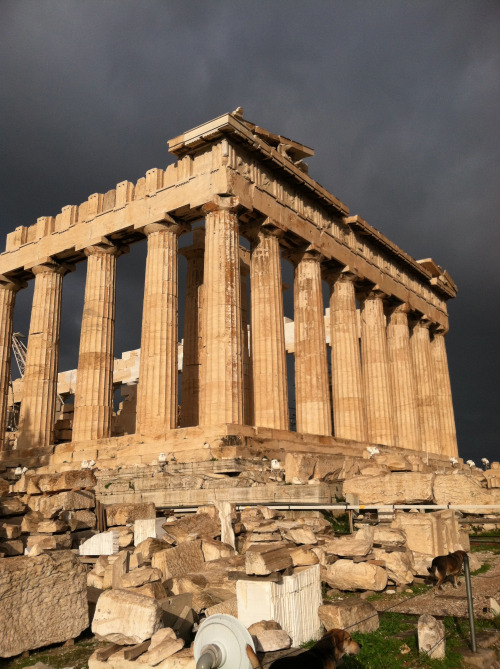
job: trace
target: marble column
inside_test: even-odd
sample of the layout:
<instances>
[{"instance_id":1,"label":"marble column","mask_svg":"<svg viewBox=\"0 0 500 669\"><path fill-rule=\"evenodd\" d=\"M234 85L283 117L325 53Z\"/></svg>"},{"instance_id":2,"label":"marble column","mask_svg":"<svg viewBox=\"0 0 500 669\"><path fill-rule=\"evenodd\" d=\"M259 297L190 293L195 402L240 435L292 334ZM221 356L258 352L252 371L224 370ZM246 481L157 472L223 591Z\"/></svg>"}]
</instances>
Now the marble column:
<instances>
[{"instance_id":1,"label":"marble column","mask_svg":"<svg viewBox=\"0 0 500 669\"><path fill-rule=\"evenodd\" d=\"M258 426L285 430L289 430L289 414L283 304L283 293L279 239L279 232L269 224L259 228L252 242L250 271L251 289L251 341L254 401L254 424Z\"/></svg>"},{"instance_id":2,"label":"marble column","mask_svg":"<svg viewBox=\"0 0 500 669\"><path fill-rule=\"evenodd\" d=\"M414 325L411 340L411 344L415 373L417 402L420 427L422 450L433 453L441 453L441 446L439 436L439 418L436 405L434 371L430 348L430 332L431 322L424 317Z\"/></svg>"},{"instance_id":3,"label":"marble column","mask_svg":"<svg viewBox=\"0 0 500 669\"><path fill-rule=\"evenodd\" d=\"M18 449L31 448L43 448L53 443L54 424L57 389L57 382L62 292L63 276L68 270L56 262L49 261L32 268L35 279L25 370L23 381L23 393L20 414L18 434Z\"/></svg>"},{"instance_id":4,"label":"marble column","mask_svg":"<svg viewBox=\"0 0 500 669\"><path fill-rule=\"evenodd\" d=\"M332 386L334 435L338 437L360 441L367 441L367 436L358 330L354 282L356 277L348 272L341 272L329 276L330 290L330 327L332 366Z\"/></svg>"},{"instance_id":5,"label":"marble column","mask_svg":"<svg viewBox=\"0 0 500 669\"><path fill-rule=\"evenodd\" d=\"M181 404L181 427L188 427L198 425L200 421L199 399L201 361L200 357L202 345L200 321L201 313L201 296L203 281L204 268L205 228L196 228L193 232L193 244L189 247L179 251L187 260L186 290L184 322L184 335Z\"/></svg>"},{"instance_id":6,"label":"marble column","mask_svg":"<svg viewBox=\"0 0 500 669\"><path fill-rule=\"evenodd\" d=\"M244 412L243 369L243 347L241 301L241 282L239 248L239 224L235 206L235 198L219 196L216 202L209 203L204 207L206 232L205 243L203 318L202 328L204 341L202 384L201 391L201 411L204 422L213 425L224 423L243 424Z\"/></svg>"},{"instance_id":7,"label":"marble column","mask_svg":"<svg viewBox=\"0 0 500 669\"><path fill-rule=\"evenodd\" d=\"M450 380L445 341L445 333L441 330L436 330L430 344L434 374L435 388L435 395L439 418L439 432L441 448L442 453L451 457L458 457L458 449Z\"/></svg>"},{"instance_id":8,"label":"marble column","mask_svg":"<svg viewBox=\"0 0 500 669\"><path fill-rule=\"evenodd\" d=\"M390 379L386 335L386 321L383 301L384 295L377 290L373 290L361 301L361 348L362 368L367 424L367 434L369 442L387 445L394 445L394 428Z\"/></svg>"},{"instance_id":9,"label":"marble column","mask_svg":"<svg viewBox=\"0 0 500 669\"><path fill-rule=\"evenodd\" d=\"M10 377L13 323L14 305L17 292L21 286L17 283L0 276L0 453L5 447L5 438L9 385Z\"/></svg>"},{"instance_id":10,"label":"marble column","mask_svg":"<svg viewBox=\"0 0 500 669\"><path fill-rule=\"evenodd\" d=\"M387 320L387 345L391 377L395 430L395 445L404 448L420 450L421 446L417 400L415 376L411 350L408 318L409 308L407 304L400 304L391 310Z\"/></svg>"},{"instance_id":11,"label":"marble column","mask_svg":"<svg viewBox=\"0 0 500 669\"><path fill-rule=\"evenodd\" d=\"M116 259L119 253L118 248L109 242L85 248L87 259L87 271L80 339L78 366L75 395L72 441L77 442L110 437L113 411L113 378L116 284Z\"/></svg>"},{"instance_id":12,"label":"marble column","mask_svg":"<svg viewBox=\"0 0 500 669\"><path fill-rule=\"evenodd\" d=\"M249 425L254 425L253 393L252 389L253 385L252 372L252 363L250 355L249 328L248 299L247 292L250 269L248 265L244 263L240 256L241 286L241 303L242 325L243 355L243 382L244 402L243 423Z\"/></svg>"},{"instance_id":13,"label":"marble column","mask_svg":"<svg viewBox=\"0 0 500 669\"><path fill-rule=\"evenodd\" d=\"M165 221L148 225L143 229L148 239L143 309L141 344L141 354L137 402L136 432L150 436L160 436L168 430L175 429L178 424L178 237L187 228L173 220Z\"/></svg>"},{"instance_id":14,"label":"marble column","mask_svg":"<svg viewBox=\"0 0 500 669\"><path fill-rule=\"evenodd\" d=\"M313 251L308 251L295 259L294 290L295 385L296 399L297 432L324 435L331 435L332 429L329 385L321 276L321 256Z\"/></svg>"}]
</instances>

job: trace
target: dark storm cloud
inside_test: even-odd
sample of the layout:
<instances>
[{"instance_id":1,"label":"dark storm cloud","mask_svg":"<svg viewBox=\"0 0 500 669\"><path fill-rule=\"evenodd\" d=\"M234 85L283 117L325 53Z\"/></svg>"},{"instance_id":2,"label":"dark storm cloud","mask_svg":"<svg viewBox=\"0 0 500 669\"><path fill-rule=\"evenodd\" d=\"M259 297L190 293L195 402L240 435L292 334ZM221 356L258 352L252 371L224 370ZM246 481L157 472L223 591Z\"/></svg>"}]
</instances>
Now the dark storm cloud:
<instances>
[{"instance_id":1,"label":"dark storm cloud","mask_svg":"<svg viewBox=\"0 0 500 669\"><path fill-rule=\"evenodd\" d=\"M461 453L467 457L498 457L498 359L499 232L498 141L500 50L498 44L500 8L497 2L426 1L412 2L262 0L249 3L226 0L183 1L75 0L4 0L0 9L0 84L2 156L0 167L2 236L19 225L31 225L40 215L54 215L66 204L83 202L91 192L104 192L123 179L134 181L150 168L170 163L165 140L242 104L247 119L316 148L316 156L309 161L311 175L415 258L431 257L449 270L459 286L459 297L449 305L451 324L448 346ZM130 304L141 304L144 251L137 245L119 263L118 321L125 326L117 339L118 351L139 346L140 309L130 315ZM61 367L76 364L84 276L83 264L65 280ZM27 291L17 299L16 327L27 331L31 294Z\"/></svg>"}]
</instances>

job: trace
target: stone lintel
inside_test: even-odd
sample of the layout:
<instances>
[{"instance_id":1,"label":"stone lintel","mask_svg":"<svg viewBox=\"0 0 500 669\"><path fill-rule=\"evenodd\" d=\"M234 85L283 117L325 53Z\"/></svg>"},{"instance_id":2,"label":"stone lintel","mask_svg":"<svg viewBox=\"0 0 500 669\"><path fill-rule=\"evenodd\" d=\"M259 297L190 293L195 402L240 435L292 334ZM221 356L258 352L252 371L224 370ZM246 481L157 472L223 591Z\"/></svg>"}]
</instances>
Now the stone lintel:
<instances>
[{"instance_id":1,"label":"stone lintel","mask_svg":"<svg viewBox=\"0 0 500 669\"><path fill-rule=\"evenodd\" d=\"M360 233L374 238L391 252L398 256L420 274L429 280L434 275L429 268L426 261L417 261L400 249L397 245L392 242L384 235L358 215L355 215L344 219L349 226ZM431 262L435 265L434 261Z\"/></svg>"},{"instance_id":2,"label":"stone lintel","mask_svg":"<svg viewBox=\"0 0 500 669\"><path fill-rule=\"evenodd\" d=\"M300 240L309 240L326 258L347 266L361 279L365 279L373 284L379 284L388 295L393 295L402 301L409 302L413 309L422 312L426 311L437 323L448 324L448 317L445 305L441 308L432 305L417 293L380 268L376 267L353 248L348 246L326 230L321 230L301 214L294 212L292 216L289 208L283 203L276 200L272 195L257 187L249 188L248 181L238 174L234 174L231 180L231 188L233 193L238 196L242 205L250 210L258 211L278 222L284 224L289 234L300 242ZM420 268L420 281L425 285L425 279ZM446 296L441 295L441 299Z\"/></svg>"},{"instance_id":3,"label":"stone lintel","mask_svg":"<svg viewBox=\"0 0 500 669\"><path fill-rule=\"evenodd\" d=\"M30 278L29 269L41 262L42 257L51 256L76 262L85 259L81 250L94 243L104 233L127 241L140 241L145 224L167 211L189 222L203 217L202 205L214 197L214 193L232 194L238 198L240 204L253 214L270 217L292 234L306 239L322 250L326 258L334 258L354 268L359 275L378 280L383 275L384 290L402 300L410 302L415 309L424 312L425 297L420 287L408 288L381 267L376 267L340 235L334 236L327 225L322 229L304 214L306 201L317 201L328 217L349 227L358 235L364 235L383 249L393 264L402 264L404 273L418 279L424 290L429 287L442 301L456 296L456 287L447 271L435 276L358 216L349 217L347 208L294 164L288 147L295 146L297 157L308 148L259 128L241 118L238 114L227 114L187 132L170 142L170 148L175 155L190 157L194 167L188 178L178 176L177 172L184 175L182 160L167 169L157 190L131 201L131 192L124 198L117 198L113 210L100 203L100 194L91 195L93 205L79 223L73 221L71 227L57 229L35 242L29 242L0 255L0 273L13 273L21 280ZM225 167L224 151L219 165L216 144L225 143L234 149L258 154L256 162L269 167L278 184L293 182L298 206L286 206L260 186L239 174L236 168ZM197 171L196 162L199 150L214 145L212 167ZM446 307L432 305L437 314L434 320L447 325ZM289 154L278 151L280 144L286 145ZM122 182L129 191L134 187L127 182Z\"/></svg>"}]
</instances>

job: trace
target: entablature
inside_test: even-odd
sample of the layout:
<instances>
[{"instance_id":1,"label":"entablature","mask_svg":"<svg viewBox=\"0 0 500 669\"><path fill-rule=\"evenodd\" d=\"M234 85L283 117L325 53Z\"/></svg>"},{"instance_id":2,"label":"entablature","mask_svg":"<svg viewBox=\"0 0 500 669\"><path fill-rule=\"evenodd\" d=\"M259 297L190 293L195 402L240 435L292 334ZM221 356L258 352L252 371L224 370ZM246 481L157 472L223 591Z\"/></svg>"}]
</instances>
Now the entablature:
<instances>
[{"instance_id":1,"label":"entablature","mask_svg":"<svg viewBox=\"0 0 500 669\"><path fill-rule=\"evenodd\" d=\"M135 184L124 180L106 194L94 193L83 204L66 206L56 217L41 217L30 227L21 226L8 236L6 252L0 255L0 273L13 280L23 281L32 277L31 269L45 259L50 258L72 264L85 259L84 249L105 239L127 246L144 238L143 227L159 220L167 213L188 224L203 218L203 205L218 195L235 195L241 205L241 219L244 224L268 218L276 222L284 232L280 240L281 245L292 249L307 243L315 247L327 258L349 266L362 278L376 284L383 281L387 291L403 302L413 302L415 309L424 313L435 312L435 320L447 326L446 300L456 295L456 287L449 274L430 259L416 261L359 216L349 216L348 208L305 173L299 164L303 158L313 155L312 149L280 135L275 135L244 120L236 114L225 114L170 141L169 149L179 160L165 169L153 168Z\"/></svg>"}]
</instances>

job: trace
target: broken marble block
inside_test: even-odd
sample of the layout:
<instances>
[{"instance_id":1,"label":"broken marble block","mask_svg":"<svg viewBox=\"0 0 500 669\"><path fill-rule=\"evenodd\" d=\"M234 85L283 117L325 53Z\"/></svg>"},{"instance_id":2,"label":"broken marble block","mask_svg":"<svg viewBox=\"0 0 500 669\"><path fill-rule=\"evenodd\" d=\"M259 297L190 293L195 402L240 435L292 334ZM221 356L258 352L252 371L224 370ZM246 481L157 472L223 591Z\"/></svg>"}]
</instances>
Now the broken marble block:
<instances>
[{"instance_id":1,"label":"broken marble block","mask_svg":"<svg viewBox=\"0 0 500 669\"><path fill-rule=\"evenodd\" d=\"M52 644L65 642L78 636L88 625L88 612L86 574L85 568L70 551L60 551L51 554L34 557L17 557L0 559L0 657L7 658L31 650Z\"/></svg>"},{"instance_id":2,"label":"broken marble block","mask_svg":"<svg viewBox=\"0 0 500 669\"><path fill-rule=\"evenodd\" d=\"M163 626L162 619L162 608L155 598L137 594L129 590L106 590L100 596L97 603L92 626L92 632L102 640L123 645L140 643L150 638Z\"/></svg>"},{"instance_id":3,"label":"broken marble block","mask_svg":"<svg viewBox=\"0 0 500 669\"><path fill-rule=\"evenodd\" d=\"M91 556L110 555L119 552L119 532L112 530L106 532L100 533L93 536L88 539L79 546L79 555Z\"/></svg>"}]
</instances>

